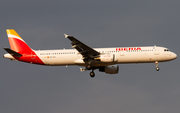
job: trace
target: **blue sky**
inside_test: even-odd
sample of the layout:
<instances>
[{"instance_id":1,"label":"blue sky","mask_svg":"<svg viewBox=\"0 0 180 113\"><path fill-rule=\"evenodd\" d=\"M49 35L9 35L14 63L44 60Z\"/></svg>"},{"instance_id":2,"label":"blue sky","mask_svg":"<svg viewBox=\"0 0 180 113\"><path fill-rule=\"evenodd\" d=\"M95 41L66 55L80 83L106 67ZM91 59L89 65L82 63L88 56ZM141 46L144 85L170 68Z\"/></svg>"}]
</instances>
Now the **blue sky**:
<instances>
[{"instance_id":1,"label":"blue sky","mask_svg":"<svg viewBox=\"0 0 180 113\"><path fill-rule=\"evenodd\" d=\"M179 106L180 102L179 93L180 95L179 70L179 58L173 61L159 64L160 71L156 73L155 64L121 64L119 73L115 75L110 75L96 71L96 78L89 78L89 72L80 72L79 67L75 66L65 67L61 66L51 67L35 65L15 61L11 61L2 57L0 65L0 113L30 113L34 112L43 113L49 113L70 112L77 113L84 112L89 113L96 112L101 113L108 112L115 113L120 112L127 113L131 112L136 113L172 113L180 112ZM156 0L146 1L142 0L130 1L125 0L117 1L96 0L86 1L78 0L74 1L66 0L53 0L49 1L45 0L27 1L19 0L15 1L9 0L3 0L0 5L1 25L0 30L1 44L1 48L0 52L2 56L6 53L2 47L9 47L9 44L5 29L14 28L24 40L34 49L54 49L71 48L70 40L64 38L64 33L72 35L86 44L91 47L149 46L156 45L166 47L179 55L179 40L180 18L179 14L180 8L180 1L172 0Z\"/></svg>"}]
</instances>

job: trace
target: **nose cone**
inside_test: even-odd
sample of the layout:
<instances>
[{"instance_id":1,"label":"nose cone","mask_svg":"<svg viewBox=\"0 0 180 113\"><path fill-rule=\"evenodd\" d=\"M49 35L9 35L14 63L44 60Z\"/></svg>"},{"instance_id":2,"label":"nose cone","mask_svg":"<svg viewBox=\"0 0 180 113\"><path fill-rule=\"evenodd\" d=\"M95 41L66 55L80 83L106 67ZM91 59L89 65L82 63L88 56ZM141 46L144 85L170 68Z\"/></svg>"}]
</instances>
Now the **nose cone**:
<instances>
[{"instance_id":1,"label":"nose cone","mask_svg":"<svg viewBox=\"0 0 180 113\"><path fill-rule=\"evenodd\" d=\"M177 58L177 55L174 53L172 53L171 56L173 60Z\"/></svg>"}]
</instances>

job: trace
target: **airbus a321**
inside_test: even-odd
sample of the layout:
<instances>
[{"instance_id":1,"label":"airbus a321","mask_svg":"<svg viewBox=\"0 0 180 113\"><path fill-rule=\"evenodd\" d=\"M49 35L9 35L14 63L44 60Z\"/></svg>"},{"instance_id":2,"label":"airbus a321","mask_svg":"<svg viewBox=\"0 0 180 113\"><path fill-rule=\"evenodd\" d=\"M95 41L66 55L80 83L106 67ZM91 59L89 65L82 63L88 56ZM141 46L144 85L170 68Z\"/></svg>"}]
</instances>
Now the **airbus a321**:
<instances>
[{"instance_id":1,"label":"airbus a321","mask_svg":"<svg viewBox=\"0 0 180 113\"><path fill-rule=\"evenodd\" d=\"M71 41L72 49L49 50L34 50L29 47L26 43L18 34L14 29L7 29L7 35L9 40L10 46L10 48L3 48L8 52L3 56L6 58L13 60L25 62L35 64L50 66L61 66L76 65L84 67L85 68L80 68L81 71L91 70L90 74L91 78L95 76L94 70L97 69L101 72L104 72L108 74L117 74L119 70L119 66L116 64L137 63L155 63L156 69L158 72L159 70L158 63L160 62L164 62L173 60L177 58L177 55L169 50L168 48L156 46L138 47L125 47L103 48L92 48L88 46L72 36L66 35L65 33L65 38L67 38Z\"/></svg>"}]
</instances>

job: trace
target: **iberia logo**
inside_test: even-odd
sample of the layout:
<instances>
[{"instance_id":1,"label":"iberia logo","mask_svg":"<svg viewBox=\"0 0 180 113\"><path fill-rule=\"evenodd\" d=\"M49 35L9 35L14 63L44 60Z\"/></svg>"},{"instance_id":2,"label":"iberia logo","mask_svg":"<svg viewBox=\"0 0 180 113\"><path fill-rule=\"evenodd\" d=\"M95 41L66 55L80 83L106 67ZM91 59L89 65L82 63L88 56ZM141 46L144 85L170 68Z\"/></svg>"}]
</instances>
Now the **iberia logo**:
<instances>
[{"instance_id":1,"label":"iberia logo","mask_svg":"<svg viewBox=\"0 0 180 113\"><path fill-rule=\"evenodd\" d=\"M133 47L129 48L116 48L116 51L128 51L137 50L141 50L141 48L139 47Z\"/></svg>"}]
</instances>

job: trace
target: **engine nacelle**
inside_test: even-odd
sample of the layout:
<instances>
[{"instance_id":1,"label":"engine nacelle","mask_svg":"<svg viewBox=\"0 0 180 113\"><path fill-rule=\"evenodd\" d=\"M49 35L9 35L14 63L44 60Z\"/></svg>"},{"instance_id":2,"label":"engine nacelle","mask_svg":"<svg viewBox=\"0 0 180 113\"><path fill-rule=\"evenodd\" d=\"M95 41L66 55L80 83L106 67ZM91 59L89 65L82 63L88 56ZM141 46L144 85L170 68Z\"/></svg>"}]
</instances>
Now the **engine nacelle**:
<instances>
[{"instance_id":1,"label":"engine nacelle","mask_svg":"<svg viewBox=\"0 0 180 113\"><path fill-rule=\"evenodd\" d=\"M105 54L100 56L100 61L103 62L114 62L115 56L114 54Z\"/></svg>"},{"instance_id":2,"label":"engine nacelle","mask_svg":"<svg viewBox=\"0 0 180 113\"><path fill-rule=\"evenodd\" d=\"M119 70L119 66L117 65L112 65L108 66L102 67L98 70L101 72L104 72L108 74L117 74Z\"/></svg>"}]
</instances>

